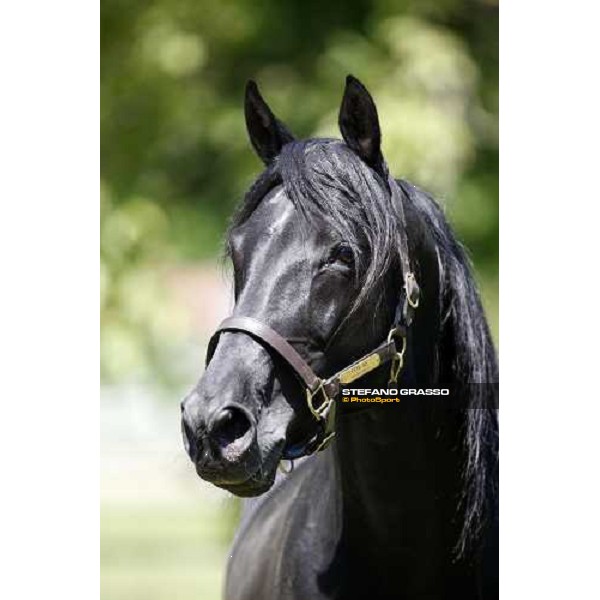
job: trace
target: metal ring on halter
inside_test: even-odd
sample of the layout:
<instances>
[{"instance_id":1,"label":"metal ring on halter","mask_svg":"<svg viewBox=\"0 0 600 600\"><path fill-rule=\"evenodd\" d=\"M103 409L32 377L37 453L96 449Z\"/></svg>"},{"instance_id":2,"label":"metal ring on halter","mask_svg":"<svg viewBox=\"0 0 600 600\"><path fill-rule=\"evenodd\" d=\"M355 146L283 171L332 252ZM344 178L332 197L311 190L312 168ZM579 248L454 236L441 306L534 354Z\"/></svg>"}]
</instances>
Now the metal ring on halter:
<instances>
[{"instance_id":1,"label":"metal ring on halter","mask_svg":"<svg viewBox=\"0 0 600 600\"><path fill-rule=\"evenodd\" d=\"M404 354L406 349L407 343L406 336L402 336L402 346L399 352L396 352L395 356L393 357L390 372L390 383L397 383L398 376L400 372L403 367L404 361ZM395 332L395 329L392 329L388 337L388 341L390 341Z\"/></svg>"},{"instance_id":2,"label":"metal ring on halter","mask_svg":"<svg viewBox=\"0 0 600 600\"><path fill-rule=\"evenodd\" d=\"M307 388L306 393L307 404L314 417L318 420L325 420L334 399L329 398L324 388L324 383L321 379L317 388L313 391ZM325 401L317 408L314 407L313 402L313 397L321 391Z\"/></svg>"},{"instance_id":3,"label":"metal ring on halter","mask_svg":"<svg viewBox=\"0 0 600 600\"><path fill-rule=\"evenodd\" d=\"M396 384L398 379L399 372L400 372L403 366L403 354L397 352L393 359L391 368L390 373L390 383Z\"/></svg>"},{"instance_id":4,"label":"metal ring on halter","mask_svg":"<svg viewBox=\"0 0 600 600\"><path fill-rule=\"evenodd\" d=\"M291 473L294 469L294 461L295 460L291 459L287 461L290 463L289 469L286 470L283 466L283 464L284 460L281 460L278 465L278 469L279 469L281 473L286 474L286 475Z\"/></svg>"},{"instance_id":5,"label":"metal ring on halter","mask_svg":"<svg viewBox=\"0 0 600 600\"><path fill-rule=\"evenodd\" d=\"M387 338L387 343L389 344L399 333L400 328L396 327L395 327L390 330L390 331ZM402 354L404 354L406 347L407 342L406 339L406 335L400 333L399 337L401 337L402 341L402 347L400 351L398 351Z\"/></svg>"}]
</instances>

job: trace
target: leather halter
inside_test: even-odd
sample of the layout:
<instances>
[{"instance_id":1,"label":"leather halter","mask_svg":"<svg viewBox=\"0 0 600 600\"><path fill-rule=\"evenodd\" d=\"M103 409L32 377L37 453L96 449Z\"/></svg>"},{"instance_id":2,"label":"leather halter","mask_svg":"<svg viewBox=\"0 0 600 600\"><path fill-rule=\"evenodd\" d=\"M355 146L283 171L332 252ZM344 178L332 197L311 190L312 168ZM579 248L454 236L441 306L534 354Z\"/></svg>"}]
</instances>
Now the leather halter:
<instances>
[{"instance_id":1,"label":"leather halter","mask_svg":"<svg viewBox=\"0 0 600 600\"><path fill-rule=\"evenodd\" d=\"M406 337L419 301L420 290L410 266L405 218L399 186L390 175L388 181L392 202L400 223L398 238L400 259L404 278L404 299L398 303L393 324L386 341L353 363L326 379L320 378L287 340L269 326L253 318L245 316L226 318L218 327L209 342L206 359L207 366L216 349L221 333L226 332L238 332L246 334L272 349L288 364L299 379L305 390L307 406L319 424L319 431L300 450L285 457L292 459L317 452L326 448L335 435L335 398L339 392L341 385L349 384L386 363L391 362L390 373L390 384L396 384L400 372L404 363L404 355L407 344ZM319 396L320 402L314 403Z\"/></svg>"}]
</instances>

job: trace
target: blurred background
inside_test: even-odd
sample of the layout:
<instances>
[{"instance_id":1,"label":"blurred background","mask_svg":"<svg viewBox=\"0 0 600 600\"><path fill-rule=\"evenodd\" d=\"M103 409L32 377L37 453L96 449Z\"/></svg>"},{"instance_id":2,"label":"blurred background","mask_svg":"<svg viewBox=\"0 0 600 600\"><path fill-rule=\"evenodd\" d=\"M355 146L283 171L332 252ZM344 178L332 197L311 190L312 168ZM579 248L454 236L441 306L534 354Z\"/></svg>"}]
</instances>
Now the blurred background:
<instances>
[{"instance_id":1,"label":"blurred background","mask_svg":"<svg viewBox=\"0 0 600 600\"><path fill-rule=\"evenodd\" d=\"M393 173L435 193L471 256L495 338L498 325L498 12L497 0L222 0L102 0L101 5L101 340L102 409L101 436L101 576L103 600L210 600L220 598L224 564L240 506L235 500L198 480L183 451L179 431L179 400L201 375L207 338L232 305L228 267L221 259L221 241L229 217L262 167L247 142L242 107L243 89L247 78L256 78L267 101L298 137L322 136L339 137L336 121L346 74L352 73L365 83L377 102L383 134L384 152Z\"/></svg>"}]
</instances>

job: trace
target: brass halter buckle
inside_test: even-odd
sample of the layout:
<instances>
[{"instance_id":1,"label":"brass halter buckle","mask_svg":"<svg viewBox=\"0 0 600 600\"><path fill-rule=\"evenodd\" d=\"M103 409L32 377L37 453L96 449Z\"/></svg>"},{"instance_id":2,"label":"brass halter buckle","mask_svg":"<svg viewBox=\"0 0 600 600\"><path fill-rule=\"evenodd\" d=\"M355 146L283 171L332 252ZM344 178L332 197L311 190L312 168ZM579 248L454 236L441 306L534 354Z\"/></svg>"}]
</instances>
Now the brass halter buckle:
<instances>
[{"instance_id":1,"label":"brass halter buckle","mask_svg":"<svg viewBox=\"0 0 600 600\"><path fill-rule=\"evenodd\" d=\"M324 436L318 445L311 453L316 453L324 449L329 445L336 435L334 430L335 408L334 399L329 397L325 389L325 384L323 380L319 380L319 384L315 390L306 389L306 398L309 409L315 418L324 424L322 433ZM316 409L313 403L313 398L320 392L323 396L324 400L322 404Z\"/></svg>"},{"instance_id":2,"label":"brass halter buckle","mask_svg":"<svg viewBox=\"0 0 600 600\"><path fill-rule=\"evenodd\" d=\"M320 380L317 388L313 391L307 388L306 391L306 396L307 404L314 417L318 420L326 420L330 409L334 400L328 396L325 390L323 380ZM324 400L322 404L316 409L313 403L313 398L320 392L322 393Z\"/></svg>"},{"instance_id":3,"label":"brass halter buckle","mask_svg":"<svg viewBox=\"0 0 600 600\"><path fill-rule=\"evenodd\" d=\"M398 379L399 374L403 367L404 363L404 356L406 349L407 344L406 335L401 335L402 343L401 351L397 351L392 360L390 372L390 384L396 384ZM390 331L388 338L388 342L391 342L393 338L397 335L397 329L395 328Z\"/></svg>"}]
</instances>

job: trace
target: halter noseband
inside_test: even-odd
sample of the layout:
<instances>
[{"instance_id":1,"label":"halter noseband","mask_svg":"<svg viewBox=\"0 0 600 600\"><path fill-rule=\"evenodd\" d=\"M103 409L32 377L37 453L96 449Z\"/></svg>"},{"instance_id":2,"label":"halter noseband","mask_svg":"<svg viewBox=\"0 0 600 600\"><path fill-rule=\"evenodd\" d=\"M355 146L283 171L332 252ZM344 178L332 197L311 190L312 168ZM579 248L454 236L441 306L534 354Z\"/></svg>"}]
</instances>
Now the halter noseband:
<instances>
[{"instance_id":1,"label":"halter noseband","mask_svg":"<svg viewBox=\"0 0 600 600\"><path fill-rule=\"evenodd\" d=\"M405 220L401 196L396 181L389 175L388 180L392 201L400 222L399 233L400 260L404 277L404 298L397 306L393 325L385 341L373 350L348 366L326 379L319 378L309 365L284 337L267 325L251 317L227 317L218 327L209 342L206 360L207 366L216 349L221 333L226 332L239 332L244 333L264 344L277 353L291 368L305 388L307 406L319 424L319 430L300 451L286 457L291 459L317 452L326 448L335 435L335 396L339 393L340 385L346 385L360 378L384 364L391 361L390 374L390 384L396 384L400 372L404 363L404 355L406 350L408 329L412 322L415 310L419 304L420 290L410 266ZM318 397L322 398L318 404L314 402Z\"/></svg>"}]
</instances>

